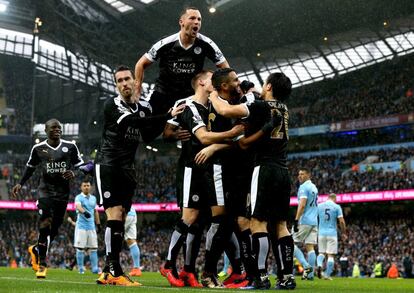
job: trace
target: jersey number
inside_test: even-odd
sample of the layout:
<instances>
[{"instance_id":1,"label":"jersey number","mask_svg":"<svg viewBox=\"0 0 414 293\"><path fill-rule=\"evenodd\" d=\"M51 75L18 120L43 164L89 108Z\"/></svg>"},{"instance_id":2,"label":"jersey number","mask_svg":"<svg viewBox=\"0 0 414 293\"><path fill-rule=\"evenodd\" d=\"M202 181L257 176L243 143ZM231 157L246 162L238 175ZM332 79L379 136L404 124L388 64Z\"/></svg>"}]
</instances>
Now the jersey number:
<instances>
[{"instance_id":1,"label":"jersey number","mask_svg":"<svg viewBox=\"0 0 414 293\"><path fill-rule=\"evenodd\" d=\"M285 112L284 111L282 124L274 128L271 133L271 139L283 139L285 136L287 140L288 138L289 140L288 131L288 122L289 116L288 112ZM275 115L274 111L280 111L276 109L275 109L273 110L272 111L272 115ZM283 125L285 126L284 129L284 131L281 131Z\"/></svg>"},{"instance_id":2,"label":"jersey number","mask_svg":"<svg viewBox=\"0 0 414 293\"><path fill-rule=\"evenodd\" d=\"M329 221L331 216L329 212L331 210L328 208L326 209L325 210L325 221Z\"/></svg>"},{"instance_id":3,"label":"jersey number","mask_svg":"<svg viewBox=\"0 0 414 293\"><path fill-rule=\"evenodd\" d=\"M316 192L312 192L313 197L309 205L311 207L317 206L317 197L315 193Z\"/></svg>"}]
</instances>

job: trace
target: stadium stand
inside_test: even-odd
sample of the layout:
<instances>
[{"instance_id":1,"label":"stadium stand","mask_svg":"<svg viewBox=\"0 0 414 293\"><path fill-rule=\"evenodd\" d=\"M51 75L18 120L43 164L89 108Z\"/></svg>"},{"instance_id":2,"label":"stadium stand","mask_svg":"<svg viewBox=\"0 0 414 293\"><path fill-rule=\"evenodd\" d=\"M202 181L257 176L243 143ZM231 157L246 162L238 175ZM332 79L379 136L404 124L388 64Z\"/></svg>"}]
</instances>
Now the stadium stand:
<instances>
[{"instance_id":1,"label":"stadium stand","mask_svg":"<svg viewBox=\"0 0 414 293\"><path fill-rule=\"evenodd\" d=\"M414 249L411 244L414 240L413 219L406 214L398 218L394 215L381 219L377 217L365 218L347 216L348 226L347 240L342 239L339 244L339 248L335 268L335 274L339 276L350 276L355 262L359 264L361 277L368 277L372 276L375 264L380 261L385 274L393 262L395 262L402 276L410 276L405 269L405 264L414 258ZM26 248L36 239L35 230L36 218L33 212L20 212L20 217L24 215L26 219L32 219L32 221L18 221L14 218L1 218L0 229L0 266L9 266L13 258L17 263L19 267L29 267L29 256ZM144 223L138 226L138 241L141 251L141 264L144 271L157 272L167 252L170 234L168 227L154 222L152 223ZM75 253L73 246L73 227L65 223L59 235L50 248L49 261L52 267L65 268L73 261ZM132 263L126 246L120 256L124 266L130 268ZM99 244L100 266L103 266L102 256L104 255L103 246L103 233L99 237ZM202 246L200 255L197 262L199 271L204 261L204 246ZM343 256L348 257L346 273L342 267L339 259ZM270 257L268 269L273 270L274 261ZM178 265L182 265L181 261Z\"/></svg>"},{"instance_id":2,"label":"stadium stand","mask_svg":"<svg viewBox=\"0 0 414 293\"><path fill-rule=\"evenodd\" d=\"M295 89L292 94L288 102L291 114L290 127L299 127L329 123L355 119L384 116L397 113L400 114L414 112L414 101L413 97L414 79L412 72L414 65L414 59L410 56L398 58L356 71L346 75Z\"/></svg>"}]
</instances>

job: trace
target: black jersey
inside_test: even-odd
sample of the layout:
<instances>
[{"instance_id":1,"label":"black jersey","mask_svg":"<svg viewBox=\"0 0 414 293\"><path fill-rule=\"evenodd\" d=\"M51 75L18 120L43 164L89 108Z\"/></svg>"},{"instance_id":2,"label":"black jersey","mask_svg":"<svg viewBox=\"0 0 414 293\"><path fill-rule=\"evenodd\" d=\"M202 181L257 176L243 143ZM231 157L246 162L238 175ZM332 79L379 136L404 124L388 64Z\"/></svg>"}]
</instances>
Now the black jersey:
<instances>
[{"instance_id":1,"label":"black jersey","mask_svg":"<svg viewBox=\"0 0 414 293\"><path fill-rule=\"evenodd\" d=\"M283 117L281 125L273 129L270 135L259 140L255 145L255 165L264 165L268 164L277 165L283 168L287 168L287 146L289 137L288 136L288 124L289 116L287 106L279 101L265 101L258 100L246 103L249 113L248 120L251 121L254 128L250 130L253 132L259 131L269 118L274 111L280 111Z\"/></svg>"},{"instance_id":2,"label":"black jersey","mask_svg":"<svg viewBox=\"0 0 414 293\"><path fill-rule=\"evenodd\" d=\"M159 76L156 81L155 86L155 91L175 97L184 97L192 95L194 92L191 86L191 80L195 75L203 70L204 62L206 57L216 64L221 64L226 60L217 45L210 39L202 34L198 34L193 44L188 48L183 48L179 37L179 33L177 33L162 39L153 45L149 51L144 55L152 62L159 60Z\"/></svg>"},{"instance_id":3,"label":"black jersey","mask_svg":"<svg viewBox=\"0 0 414 293\"><path fill-rule=\"evenodd\" d=\"M181 158L186 167L200 167L195 165L194 160L196 154L205 147L198 139L195 134L196 130L202 127L206 127L208 119L208 109L204 105L200 104L190 98L184 100L187 106L182 114L178 116L175 122L177 126L178 125L187 130L191 133L191 140L183 141L182 144Z\"/></svg>"},{"instance_id":4,"label":"black jersey","mask_svg":"<svg viewBox=\"0 0 414 293\"><path fill-rule=\"evenodd\" d=\"M41 170L41 174L40 183L38 189L40 198L46 198L51 197L62 200L67 200L70 192L69 180L64 179L62 175L65 172L83 164L83 160L75 143L61 139L60 143L57 147L53 147L48 144L46 140L33 146L27 165L29 168L35 168L39 167Z\"/></svg>"},{"instance_id":5,"label":"black jersey","mask_svg":"<svg viewBox=\"0 0 414 293\"><path fill-rule=\"evenodd\" d=\"M214 132L224 132L230 130L233 126L235 121L233 119L227 118L217 113L212 104L210 102L209 106L209 110L207 130ZM211 159L213 163L218 164L222 164L226 161L231 162L233 158L233 150L223 150L213 155L212 159ZM226 102L228 102L220 97L219 98Z\"/></svg>"},{"instance_id":6,"label":"black jersey","mask_svg":"<svg viewBox=\"0 0 414 293\"><path fill-rule=\"evenodd\" d=\"M231 151L232 157L232 161L230 162L232 170L233 170L237 173L245 173L251 176L254 165L254 149L255 148L251 147L245 150L237 147ZM245 94L240 98L239 103L252 103L256 100L260 100L259 94L253 92ZM249 121L247 117L237 120L236 124L241 123L245 124L245 132L244 136L249 136L254 133L250 133L252 128L258 129L255 125L251 125L252 121Z\"/></svg>"},{"instance_id":7,"label":"black jersey","mask_svg":"<svg viewBox=\"0 0 414 293\"><path fill-rule=\"evenodd\" d=\"M140 128L146 126L138 120L151 116L151 109L148 103L142 100L138 103L128 104L122 100L120 96L108 99L104 105L104 126L101 145L96 158L96 162L102 165L113 166L124 168L134 168L134 160L136 151L138 147L141 135Z\"/></svg>"}]
</instances>

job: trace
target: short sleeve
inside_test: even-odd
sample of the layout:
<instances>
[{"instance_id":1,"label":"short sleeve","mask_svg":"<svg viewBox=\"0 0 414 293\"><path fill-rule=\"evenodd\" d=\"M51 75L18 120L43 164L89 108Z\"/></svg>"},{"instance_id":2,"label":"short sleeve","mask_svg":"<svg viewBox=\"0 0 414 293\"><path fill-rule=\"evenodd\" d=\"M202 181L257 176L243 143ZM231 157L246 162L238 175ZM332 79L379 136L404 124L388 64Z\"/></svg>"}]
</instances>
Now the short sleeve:
<instances>
[{"instance_id":1,"label":"short sleeve","mask_svg":"<svg viewBox=\"0 0 414 293\"><path fill-rule=\"evenodd\" d=\"M343 217L343 215L342 208L339 206L338 205L337 212L337 218L339 218Z\"/></svg>"},{"instance_id":2,"label":"short sleeve","mask_svg":"<svg viewBox=\"0 0 414 293\"><path fill-rule=\"evenodd\" d=\"M308 196L305 188L301 187L300 187L298 191L298 197L299 199L306 198L307 200Z\"/></svg>"},{"instance_id":3,"label":"short sleeve","mask_svg":"<svg viewBox=\"0 0 414 293\"><path fill-rule=\"evenodd\" d=\"M31 151L30 156L26 165L27 166L33 168L34 168L40 163L40 159L37 152L37 148L38 147L34 146Z\"/></svg>"},{"instance_id":4,"label":"short sleeve","mask_svg":"<svg viewBox=\"0 0 414 293\"><path fill-rule=\"evenodd\" d=\"M182 119L183 123L186 127L189 130L194 134L199 128L204 127L206 126L203 120L196 107L192 104L190 104L185 110L182 114Z\"/></svg>"},{"instance_id":5,"label":"short sleeve","mask_svg":"<svg viewBox=\"0 0 414 293\"><path fill-rule=\"evenodd\" d=\"M207 52L206 56L214 63L217 65L218 65L225 62L227 60L226 59L221 51L214 41L213 41L209 38L203 35L199 34L200 39L205 42L206 42L207 46Z\"/></svg>"},{"instance_id":6,"label":"short sleeve","mask_svg":"<svg viewBox=\"0 0 414 293\"><path fill-rule=\"evenodd\" d=\"M77 144L73 144L73 147L71 149L71 164L76 167L78 167L84 163L84 162L79 151L77 146L75 145Z\"/></svg>"}]
</instances>

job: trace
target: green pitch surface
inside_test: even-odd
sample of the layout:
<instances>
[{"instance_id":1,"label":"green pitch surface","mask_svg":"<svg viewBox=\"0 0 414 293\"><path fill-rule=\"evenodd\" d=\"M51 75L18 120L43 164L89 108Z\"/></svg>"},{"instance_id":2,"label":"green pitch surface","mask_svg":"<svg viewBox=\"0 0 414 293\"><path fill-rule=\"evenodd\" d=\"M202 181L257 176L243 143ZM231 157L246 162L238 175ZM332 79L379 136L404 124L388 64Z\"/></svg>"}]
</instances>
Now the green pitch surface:
<instances>
[{"instance_id":1,"label":"green pitch surface","mask_svg":"<svg viewBox=\"0 0 414 293\"><path fill-rule=\"evenodd\" d=\"M107 286L98 285L94 282L97 276L87 272L83 275L79 275L76 271L70 271L62 269L50 269L46 279L40 280L36 279L33 271L29 269L20 269L0 268L0 292L91 292L95 293L102 292L124 292L128 291L147 292L184 292L244 292L238 289L206 289L174 288L170 287L167 281L157 273L143 273L143 277L135 278L143 284L143 287L125 288L127 287ZM316 279L315 281L306 281L297 280L297 289L293 292L331 292L335 293L348 292L352 292L356 293L363 292L414 292L414 279L409 280L405 279L390 280L388 279L362 279L336 278L332 281L329 281ZM272 285L274 285L274 278L272 277Z\"/></svg>"}]
</instances>

